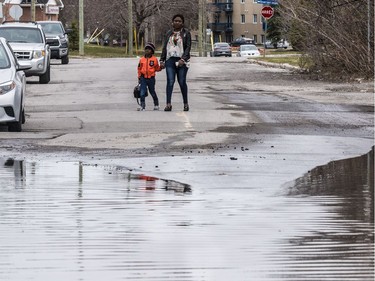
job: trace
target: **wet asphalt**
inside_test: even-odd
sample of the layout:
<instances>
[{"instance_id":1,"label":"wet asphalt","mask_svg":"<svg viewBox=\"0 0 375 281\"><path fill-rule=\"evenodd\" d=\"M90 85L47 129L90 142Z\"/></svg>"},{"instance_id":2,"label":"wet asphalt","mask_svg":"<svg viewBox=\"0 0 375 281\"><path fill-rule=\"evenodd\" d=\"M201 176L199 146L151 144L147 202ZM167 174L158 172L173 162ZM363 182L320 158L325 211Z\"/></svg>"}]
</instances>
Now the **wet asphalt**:
<instances>
[{"instance_id":1,"label":"wet asphalt","mask_svg":"<svg viewBox=\"0 0 375 281\"><path fill-rule=\"evenodd\" d=\"M39 85L31 79L28 84L27 122L22 133L15 135L2 130L0 140L2 146L0 176L2 206L0 280L9 280L155 280L373 280L374 231L373 186L373 117L373 89L370 84L341 84L307 80L287 70L268 68L248 63L236 58L194 58L189 74L190 112L182 112L181 99L176 88L172 113L147 111L137 113L134 99L130 96L136 60L73 60L68 66L53 64L51 84ZM163 100L164 73L160 73L157 90Z\"/></svg>"}]
</instances>

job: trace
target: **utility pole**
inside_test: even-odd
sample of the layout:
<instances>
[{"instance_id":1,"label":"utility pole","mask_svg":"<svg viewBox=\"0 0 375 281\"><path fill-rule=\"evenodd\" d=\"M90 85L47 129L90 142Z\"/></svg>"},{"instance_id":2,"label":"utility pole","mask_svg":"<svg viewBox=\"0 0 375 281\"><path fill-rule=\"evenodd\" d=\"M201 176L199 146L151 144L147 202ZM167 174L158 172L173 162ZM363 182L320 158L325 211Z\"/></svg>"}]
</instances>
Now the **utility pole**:
<instances>
[{"instance_id":1,"label":"utility pole","mask_svg":"<svg viewBox=\"0 0 375 281\"><path fill-rule=\"evenodd\" d=\"M36 19L35 15L36 11L35 7L36 5L36 0L31 0L31 21L35 21Z\"/></svg>"},{"instance_id":2,"label":"utility pole","mask_svg":"<svg viewBox=\"0 0 375 281\"><path fill-rule=\"evenodd\" d=\"M368 45L367 47L368 51L367 57L368 55L368 61L370 64L371 60L371 7L370 0L368 0L367 6L368 5L367 9L368 15L367 14L368 19L367 20L368 24L367 33L367 41Z\"/></svg>"},{"instance_id":3,"label":"utility pole","mask_svg":"<svg viewBox=\"0 0 375 281\"><path fill-rule=\"evenodd\" d=\"M202 4L203 0L199 0L198 14L198 45L199 57L203 56L202 55L203 49L203 8L202 10L203 5Z\"/></svg>"},{"instance_id":4,"label":"utility pole","mask_svg":"<svg viewBox=\"0 0 375 281\"><path fill-rule=\"evenodd\" d=\"M202 46L203 44L203 56L206 57L207 57L206 47L207 41L207 26L206 9L206 0L202 0L202 29L203 35L202 37L203 41Z\"/></svg>"},{"instance_id":5,"label":"utility pole","mask_svg":"<svg viewBox=\"0 0 375 281\"><path fill-rule=\"evenodd\" d=\"M133 56L133 9L132 0L128 0L128 18L129 23L128 38L128 46L129 56Z\"/></svg>"},{"instance_id":6,"label":"utility pole","mask_svg":"<svg viewBox=\"0 0 375 281\"><path fill-rule=\"evenodd\" d=\"M84 54L84 0L79 0L79 55L83 56Z\"/></svg>"}]
</instances>

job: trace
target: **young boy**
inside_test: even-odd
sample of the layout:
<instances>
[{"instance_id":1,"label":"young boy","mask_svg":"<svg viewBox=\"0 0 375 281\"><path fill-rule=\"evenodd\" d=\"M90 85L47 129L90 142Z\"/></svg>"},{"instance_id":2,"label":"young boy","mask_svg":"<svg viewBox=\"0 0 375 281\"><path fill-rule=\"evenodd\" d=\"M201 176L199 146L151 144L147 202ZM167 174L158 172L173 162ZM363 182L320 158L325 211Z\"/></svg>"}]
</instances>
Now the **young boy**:
<instances>
[{"instance_id":1,"label":"young boy","mask_svg":"<svg viewBox=\"0 0 375 281\"><path fill-rule=\"evenodd\" d=\"M155 51L155 46L151 43L147 43L145 46L145 52L143 57L139 60L138 69L138 78L140 85L140 93L141 99L140 97L141 105L139 111L145 111L145 96L148 89L153 99L154 105L154 110L159 110L159 103L157 95L155 91L155 78L156 72L161 70L159 63L157 58L153 55Z\"/></svg>"}]
</instances>

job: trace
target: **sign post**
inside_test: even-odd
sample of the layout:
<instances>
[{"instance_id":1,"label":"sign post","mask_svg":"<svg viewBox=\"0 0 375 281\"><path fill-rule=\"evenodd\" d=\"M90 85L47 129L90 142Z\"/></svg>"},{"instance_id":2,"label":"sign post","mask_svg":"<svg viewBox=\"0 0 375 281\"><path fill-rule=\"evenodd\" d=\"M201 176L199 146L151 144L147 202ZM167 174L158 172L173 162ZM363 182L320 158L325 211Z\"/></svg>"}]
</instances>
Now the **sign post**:
<instances>
[{"instance_id":1,"label":"sign post","mask_svg":"<svg viewBox=\"0 0 375 281\"><path fill-rule=\"evenodd\" d=\"M264 6L261 11L261 14L265 20L265 28L264 45L264 50L263 54L264 58L266 54L266 43L267 25L267 20L271 18L272 17L274 13L274 9L270 6Z\"/></svg>"},{"instance_id":2,"label":"sign post","mask_svg":"<svg viewBox=\"0 0 375 281\"><path fill-rule=\"evenodd\" d=\"M258 5L259 4L268 5L278 5L278 0L257 0Z\"/></svg>"},{"instance_id":3,"label":"sign post","mask_svg":"<svg viewBox=\"0 0 375 281\"><path fill-rule=\"evenodd\" d=\"M9 10L9 14L14 20L19 21L20 18L23 14L23 9L18 5L12 5L10 9Z\"/></svg>"},{"instance_id":4,"label":"sign post","mask_svg":"<svg viewBox=\"0 0 375 281\"><path fill-rule=\"evenodd\" d=\"M272 17L274 13L274 9L270 6L264 6L261 11L262 16L267 20L271 18Z\"/></svg>"}]
</instances>

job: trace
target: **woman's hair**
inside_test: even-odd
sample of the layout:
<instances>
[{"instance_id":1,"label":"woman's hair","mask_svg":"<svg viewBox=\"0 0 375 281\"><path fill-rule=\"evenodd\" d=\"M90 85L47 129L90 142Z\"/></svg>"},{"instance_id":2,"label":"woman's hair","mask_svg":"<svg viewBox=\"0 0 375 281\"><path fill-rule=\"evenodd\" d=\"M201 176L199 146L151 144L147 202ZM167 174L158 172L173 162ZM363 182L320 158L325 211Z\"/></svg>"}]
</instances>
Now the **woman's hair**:
<instances>
[{"instance_id":1,"label":"woman's hair","mask_svg":"<svg viewBox=\"0 0 375 281\"><path fill-rule=\"evenodd\" d=\"M184 22L184 16L180 14L177 14L173 16L172 21L176 20L175 19L175 18L180 17L182 21L183 24Z\"/></svg>"}]
</instances>

